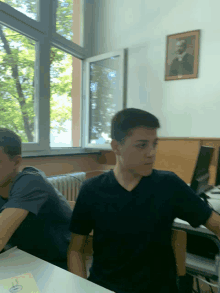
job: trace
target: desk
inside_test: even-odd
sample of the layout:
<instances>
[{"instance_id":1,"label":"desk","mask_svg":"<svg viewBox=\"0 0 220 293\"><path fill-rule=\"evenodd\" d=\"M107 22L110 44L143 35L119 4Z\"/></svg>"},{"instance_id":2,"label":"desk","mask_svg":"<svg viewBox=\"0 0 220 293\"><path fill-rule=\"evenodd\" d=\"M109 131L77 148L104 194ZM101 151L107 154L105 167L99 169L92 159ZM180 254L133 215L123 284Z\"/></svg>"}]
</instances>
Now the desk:
<instances>
[{"instance_id":1,"label":"desk","mask_svg":"<svg viewBox=\"0 0 220 293\"><path fill-rule=\"evenodd\" d=\"M93 283L82 278L47 262L36 257L17 248L13 248L1 254L0 255L0 280L2 280L21 275L27 273L31 273L33 276L41 293L56 293L65 292L86 293L84 292L93 293L107 293L111 291Z\"/></svg>"}]
</instances>

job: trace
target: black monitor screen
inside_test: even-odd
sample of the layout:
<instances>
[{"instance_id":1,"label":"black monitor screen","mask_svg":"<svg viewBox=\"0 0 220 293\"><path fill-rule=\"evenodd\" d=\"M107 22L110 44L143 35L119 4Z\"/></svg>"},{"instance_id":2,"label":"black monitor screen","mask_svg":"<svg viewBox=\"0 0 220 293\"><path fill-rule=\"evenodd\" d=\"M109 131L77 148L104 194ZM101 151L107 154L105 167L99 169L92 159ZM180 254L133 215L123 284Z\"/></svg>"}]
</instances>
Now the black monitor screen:
<instances>
[{"instance_id":1,"label":"black monitor screen","mask_svg":"<svg viewBox=\"0 0 220 293\"><path fill-rule=\"evenodd\" d=\"M195 189L195 184L196 180L197 180L203 176L204 176L208 175L209 171L209 167L211 162L214 150L214 147L206 146L201 146L194 172L192 177L191 184L191 188Z\"/></svg>"},{"instance_id":2,"label":"black monitor screen","mask_svg":"<svg viewBox=\"0 0 220 293\"><path fill-rule=\"evenodd\" d=\"M218 155L218 159L217 170L216 175L215 186L219 186L220 184L220 146L219 148Z\"/></svg>"}]
</instances>

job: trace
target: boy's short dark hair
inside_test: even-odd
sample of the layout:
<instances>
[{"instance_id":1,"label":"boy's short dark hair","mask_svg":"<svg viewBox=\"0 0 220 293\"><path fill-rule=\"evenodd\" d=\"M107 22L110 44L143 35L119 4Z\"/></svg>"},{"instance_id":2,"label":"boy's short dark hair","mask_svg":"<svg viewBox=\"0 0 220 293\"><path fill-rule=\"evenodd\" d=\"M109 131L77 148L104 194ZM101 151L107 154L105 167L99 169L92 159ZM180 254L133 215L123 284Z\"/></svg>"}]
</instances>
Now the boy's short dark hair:
<instances>
[{"instance_id":1,"label":"boy's short dark hair","mask_svg":"<svg viewBox=\"0 0 220 293\"><path fill-rule=\"evenodd\" d=\"M0 147L2 147L4 153L12 160L15 156L20 155L21 155L21 150L22 142L20 137L13 131L6 128L0 128Z\"/></svg>"},{"instance_id":2,"label":"boy's short dark hair","mask_svg":"<svg viewBox=\"0 0 220 293\"><path fill-rule=\"evenodd\" d=\"M128 108L120 111L116 113L111 122L111 138L116 140L120 145L124 145L126 139L133 134L133 132L136 128L143 127L152 128L150 129L160 128L159 120L152 114L146 111L138 109L132 108Z\"/></svg>"}]
</instances>

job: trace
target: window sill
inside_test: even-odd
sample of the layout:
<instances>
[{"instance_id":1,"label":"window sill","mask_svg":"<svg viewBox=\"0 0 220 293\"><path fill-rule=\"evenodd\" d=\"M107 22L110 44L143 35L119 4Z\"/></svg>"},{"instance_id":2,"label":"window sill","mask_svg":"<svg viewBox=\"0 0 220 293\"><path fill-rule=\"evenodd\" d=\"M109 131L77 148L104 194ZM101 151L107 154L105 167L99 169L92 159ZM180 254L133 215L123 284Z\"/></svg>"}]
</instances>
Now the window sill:
<instances>
[{"instance_id":1,"label":"window sill","mask_svg":"<svg viewBox=\"0 0 220 293\"><path fill-rule=\"evenodd\" d=\"M22 158L28 158L41 157L45 157L62 156L83 155L96 154L101 155L101 151L96 149L82 149L76 148L75 150L71 149L52 149L49 151L45 151L27 152L22 152Z\"/></svg>"}]
</instances>

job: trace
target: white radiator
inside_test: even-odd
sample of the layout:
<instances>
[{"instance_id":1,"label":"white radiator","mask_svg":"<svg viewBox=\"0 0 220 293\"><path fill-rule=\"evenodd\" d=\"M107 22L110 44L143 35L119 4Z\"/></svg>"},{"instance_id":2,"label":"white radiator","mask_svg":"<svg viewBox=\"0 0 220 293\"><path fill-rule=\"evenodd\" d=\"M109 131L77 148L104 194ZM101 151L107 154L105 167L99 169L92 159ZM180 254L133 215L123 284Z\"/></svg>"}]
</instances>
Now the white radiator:
<instances>
[{"instance_id":1,"label":"white radiator","mask_svg":"<svg viewBox=\"0 0 220 293\"><path fill-rule=\"evenodd\" d=\"M79 191L83 181L84 181L86 177L86 173L84 172L81 172L77 173L72 173L57 175L52 176L48 177L47 178L51 184L61 192L68 201L76 201Z\"/></svg>"}]
</instances>

